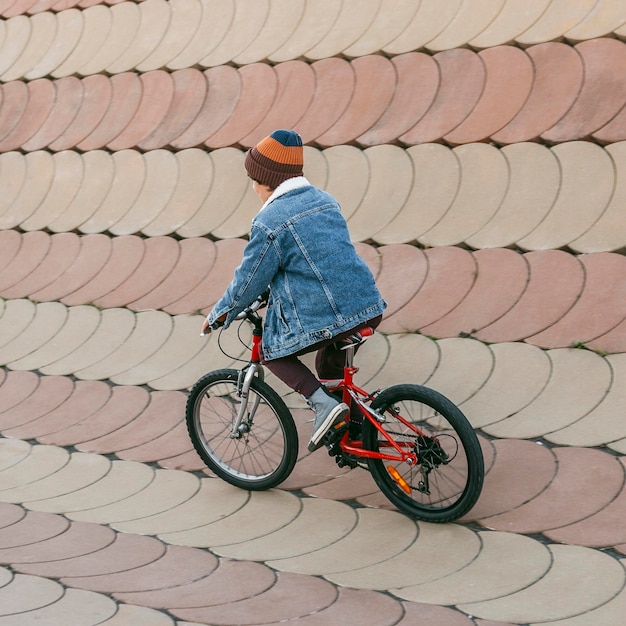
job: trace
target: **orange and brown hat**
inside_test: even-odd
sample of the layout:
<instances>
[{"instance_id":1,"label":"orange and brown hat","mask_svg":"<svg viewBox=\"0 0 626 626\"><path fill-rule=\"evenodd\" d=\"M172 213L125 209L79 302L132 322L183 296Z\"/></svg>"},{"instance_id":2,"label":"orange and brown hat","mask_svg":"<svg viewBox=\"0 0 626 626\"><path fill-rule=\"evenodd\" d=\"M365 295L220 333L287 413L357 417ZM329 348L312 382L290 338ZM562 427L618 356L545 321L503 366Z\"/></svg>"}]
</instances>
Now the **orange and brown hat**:
<instances>
[{"instance_id":1,"label":"orange and brown hat","mask_svg":"<svg viewBox=\"0 0 626 626\"><path fill-rule=\"evenodd\" d=\"M275 131L261 141L247 152L245 160L245 167L250 178L273 189L287 179L303 175L303 147L302 140L299 134L292 130L281 130Z\"/></svg>"}]
</instances>

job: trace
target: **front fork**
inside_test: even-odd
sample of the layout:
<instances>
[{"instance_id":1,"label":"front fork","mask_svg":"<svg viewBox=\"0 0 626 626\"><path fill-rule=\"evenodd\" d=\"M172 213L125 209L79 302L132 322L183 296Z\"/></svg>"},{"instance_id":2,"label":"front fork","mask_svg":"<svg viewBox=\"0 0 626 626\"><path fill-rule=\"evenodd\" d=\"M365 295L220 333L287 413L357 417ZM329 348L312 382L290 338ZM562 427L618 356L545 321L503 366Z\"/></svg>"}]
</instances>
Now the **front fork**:
<instances>
[{"instance_id":1,"label":"front fork","mask_svg":"<svg viewBox=\"0 0 626 626\"><path fill-rule=\"evenodd\" d=\"M258 376L263 379L263 369L261 364L253 362L247 367L240 371L237 383L237 394L241 401L239 407L238 413L229 436L232 440L241 438L243 434L249 432L252 422L260 401L260 397L256 394L248 412L249 393L254 377Z\"/></svg>"}]
</instances>

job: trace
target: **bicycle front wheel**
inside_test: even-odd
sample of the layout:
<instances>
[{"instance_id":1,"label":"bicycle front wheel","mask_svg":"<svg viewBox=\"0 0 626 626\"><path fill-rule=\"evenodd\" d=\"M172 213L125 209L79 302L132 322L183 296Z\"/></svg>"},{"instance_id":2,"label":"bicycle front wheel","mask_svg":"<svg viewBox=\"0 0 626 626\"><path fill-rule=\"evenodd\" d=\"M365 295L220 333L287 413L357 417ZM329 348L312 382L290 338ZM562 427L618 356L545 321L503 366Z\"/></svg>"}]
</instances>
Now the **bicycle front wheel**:
<instances>
[{"instance_id":1,"label":"bicycle front wheel","mask_svg":"<svg viewBox=\"0 0 626 626\"><path fill-rule=\"evenodd\" d=\"M370 405L385 419L381 426L395 442L406 450L415 452L418 464L412 465L400 461L377 459L369 459L369 468L374 479L385 496L401 510L419 519L431 522L448 522L462 517L474 506L481 492L484 476L484 460L478 439L470 423L457 406L437 391L418 385L406 384L387 388ZM366 419L363 430L363 444L365 449L393 456L397 452L382 433Z\"/></svg>"},{"instance_id":2,"label":"bicycle front wheel","mask_svg":"<svg viewBox=\"0 0 626 626\"><path fill-rule=\"evenodd\" d=\"M186 422L190 438L200 457L217 476L238 487L249 490L262 490L272 488L284 481L292 471L297 458L298 440L296 428L290 412L278 394L266 383L257 378L253 379L248 398L246 414L235 436L231 433L242 401L238 386L239 371L227 369L209 373L198 380L189 393L186 408Z\"/></svg>"}]
</instances>

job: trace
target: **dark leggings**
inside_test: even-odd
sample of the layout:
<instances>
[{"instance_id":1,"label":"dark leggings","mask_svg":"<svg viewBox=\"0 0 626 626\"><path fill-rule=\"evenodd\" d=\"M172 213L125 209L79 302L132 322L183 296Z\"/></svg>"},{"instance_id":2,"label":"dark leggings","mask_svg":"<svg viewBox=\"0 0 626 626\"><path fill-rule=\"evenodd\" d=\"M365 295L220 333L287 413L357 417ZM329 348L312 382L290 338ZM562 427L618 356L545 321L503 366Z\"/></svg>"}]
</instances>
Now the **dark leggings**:
<instances>
[{"instance_id":1,"label":"dark leggings","mask_svg":"<svg viewBox=\"0 0 626 626\"><path fill-rule=\"evenodd\" d=\"M315 365L318 377L322 379L339 379L343 377L345 361L345 352L335 348L335 342L348 337L363 328L368 326L375 329L380 323L382 319L382 314L373 319L363 323L346 332L335 337L315 344L293 355L263 362L268 369L289 387L307 398L321 385L317 377L300 361L298 357L317 350Z\"/></svg>"}]
</instances>

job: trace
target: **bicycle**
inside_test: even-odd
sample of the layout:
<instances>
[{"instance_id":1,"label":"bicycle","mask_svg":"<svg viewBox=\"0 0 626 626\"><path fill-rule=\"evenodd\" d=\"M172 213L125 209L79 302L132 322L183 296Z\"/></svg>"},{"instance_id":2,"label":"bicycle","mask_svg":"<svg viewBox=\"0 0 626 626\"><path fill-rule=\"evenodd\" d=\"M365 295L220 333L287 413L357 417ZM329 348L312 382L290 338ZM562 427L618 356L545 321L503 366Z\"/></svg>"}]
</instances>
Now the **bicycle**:
<instances>
[{"instance_id":1,"label":"bicycle","mask_svg":"<svg viewBox=\"0 0 626 626\"><path fill-rule=\"evenodd\" d=\"M400 384L370 393L355 385L353 378L358 371L353 362L356 347L374 333L367 327L339 346L347 352L342 380L322 381L330 391L340 395L354 413L362 414L362 436L350 438L349 417L339 430L325 436L324 444L339 466L368 469L383 494L401 511L418 519L431 522L448 522L461 518L474 506L481 492L484 478L484 460L478 439L470 423L458 407L438 391L416 384ZM296 462L298 450L298 435L292 415L282 398L265 380L261 357L263 318L257 311L266 304L261 297L236 317L246 323L253 327L249 361L240 369L222 369L210 372L200 378L190 390L186 406L186 424L191 441L204 463L221 479L246 490L263 490L276 487L290 475Z\"/></svg>"}]
</instances>

